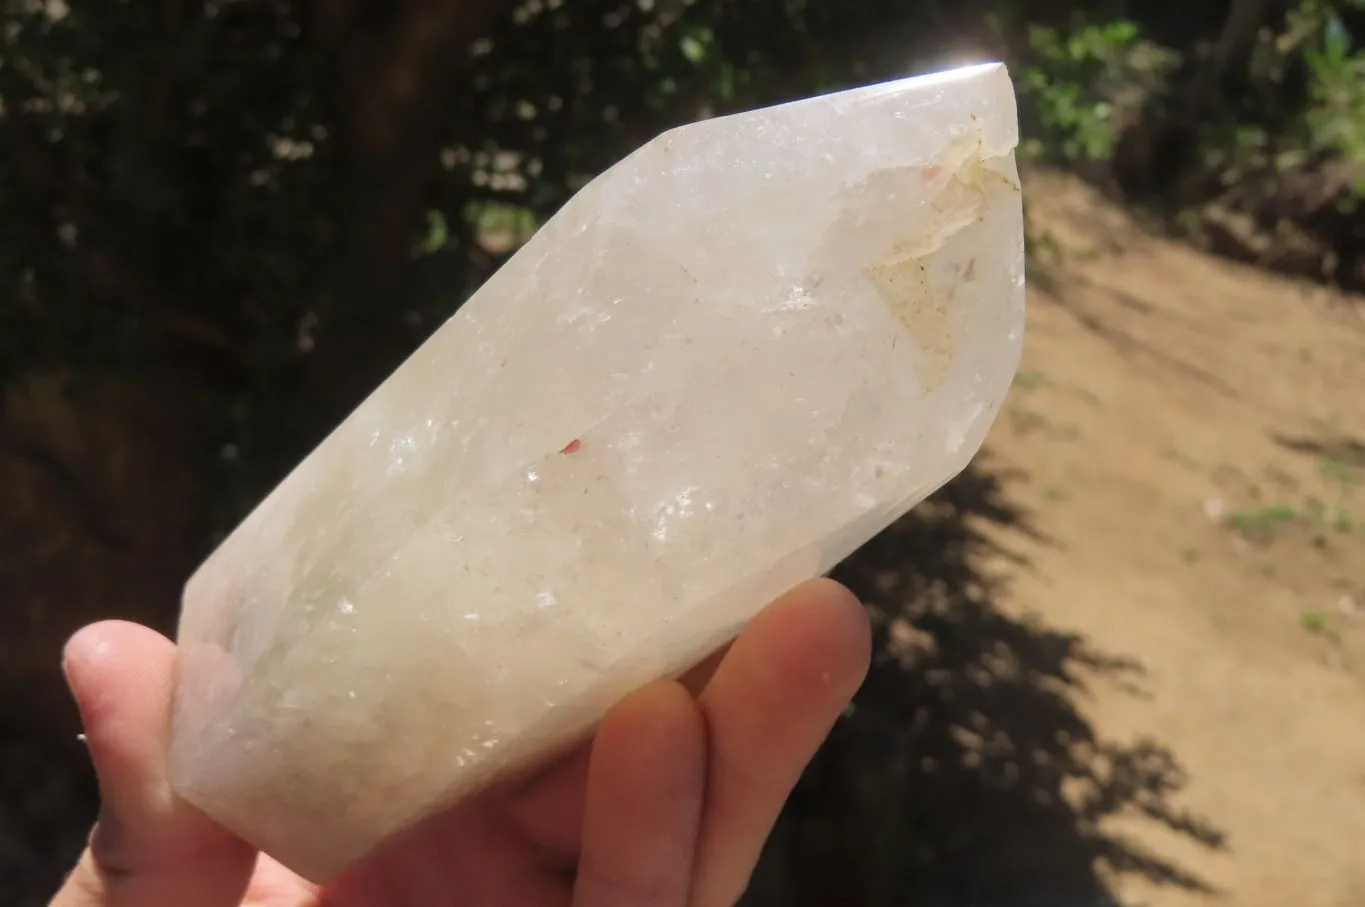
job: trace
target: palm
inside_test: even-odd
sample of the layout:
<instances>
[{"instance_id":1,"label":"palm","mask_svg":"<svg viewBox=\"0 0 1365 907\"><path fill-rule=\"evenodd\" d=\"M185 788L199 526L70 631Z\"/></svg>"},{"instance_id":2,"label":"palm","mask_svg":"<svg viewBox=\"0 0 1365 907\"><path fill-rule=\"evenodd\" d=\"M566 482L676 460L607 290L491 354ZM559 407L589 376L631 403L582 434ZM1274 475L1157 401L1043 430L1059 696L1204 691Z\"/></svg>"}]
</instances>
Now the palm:
<instances>
[{"instance_id":1,"label":"palm","mask_svg":"<svg viewBox=\"0 0 1365 907\"><path fill-rule=\"evenodd\" d=\"M740 896L779 811L801 771L861 681L868 664L869 633L865 614L847 592L824 580L795 589L757 617L733 646L679 682L659 681L625 699L606 716L591 743L520 787L493 791L427 821L320 888L297 877L172 795L165 779L164 761L175 646L147 629L128 624L98 624L77 634L67 648L66 670L79 704L101 787L102 817L83 859L53 903L54 907L484 907L509 904L548 907L730 907Z\"/></svg>"}]
</instances>

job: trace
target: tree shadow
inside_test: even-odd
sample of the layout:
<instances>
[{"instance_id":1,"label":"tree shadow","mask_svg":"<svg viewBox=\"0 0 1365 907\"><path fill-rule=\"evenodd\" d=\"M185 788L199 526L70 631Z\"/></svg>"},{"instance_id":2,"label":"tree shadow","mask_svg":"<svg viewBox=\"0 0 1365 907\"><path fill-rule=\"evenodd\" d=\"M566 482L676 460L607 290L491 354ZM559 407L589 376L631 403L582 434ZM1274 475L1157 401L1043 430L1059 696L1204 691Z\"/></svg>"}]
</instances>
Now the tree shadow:
<instances>
[{"instance_id":1,"label":"tree shadow","mask_svg":"<svg viewBox=\"0 0 1365 907\"><path fill-rule=\"evenodd\" d=\"M746 902L756 907L807 905L877 907L1098 907L1117 903L1108 884L1127 873L1188 890L1212 892L1198 876L1103 827L1108 816L1136 816L1214 849L1224 847L1223 835L1205 820L1184 813L1171 801L1187 780L1174 754L1154 740L1123 743L1102 739L1073 702L1087 674L1139 685L1141 664L1095 651L1082 638L1002 613L994 602L1004 580L985 571L981 563L1004 556L1023 562L988 539L982 524L1010 525L1028 532L1025 518L1002 494L1001 479L979 462L842 564L833 574L861 596L873 614L877 646L872 672L857 699L801 781L773 838Z\"/></svg>"},{"instance_id":2,"label":"tree shadow","mask_svg":"<svg viewBox=\"0 0 1365 907\"><path fill-rule=\"evenodd\" d=\"M1278 434L1271 435L1275 442L1282 447L1293 452L1309 456L1317 457L1326 472L1365 470L1365 442L1349 437L1329 433L1325 436L1316 438L1302 437L1294 437Z\"/></svg>"},{"instance_id":3,"label":"tree shadow","mask_svg":"<svg viewBox=\"0 0 1365 907\"><path fill-rule=\"evenodd\" d=\"M1131 361L1139 357L1144 357L1164 369L1184 376L1212 390L1226 400L1237 401L1242 399L1242 394L1211 371L1162 348L1158 345L1142 339L1116 325L1110 323L1077 301L1055 282L1044 288L1043 298L1071 317L1083 328L1109 345L1121 356ZM1104 292L1110 301L1117 299L1122 307L1131 310L1147 304L1124 292L1105 287ZM1073 276L1068 278L1075 284L1080 280Z\"/></svg>"},{"instance_id":4,"label":"tree shadow","mask_svg":"<svg viewBox=\"0 0 1365 907\"><path fill-rule=\"evenodd\" d=\"M834 572L869 604L876 630L876 658L867 683L799 784L769 845L745 904L763 907L1117 907L1109 884L1115 876L1134 875L1187 890L1212 891L1197 875L1105 827L1104 819L1123 813L1216 850L1226 845L1218 829L1173 804L1186 779L1175 755L1154 739L1124 743L1103 739L1073 703L1089 675L1141 689L1141 664L1097 651L1080 637L1003 613L995 603L1005 580L984 567L986 561L1027 568L1027 560L990 540L987 525L1007 526L1047 543L1002 491L1005 476L979 461L948 486L852 556ZM47 751L0 727L0 887L14 907L41 907L78 852L96 807L93 787L75 746Z\"/></svg>"}]
</instances>

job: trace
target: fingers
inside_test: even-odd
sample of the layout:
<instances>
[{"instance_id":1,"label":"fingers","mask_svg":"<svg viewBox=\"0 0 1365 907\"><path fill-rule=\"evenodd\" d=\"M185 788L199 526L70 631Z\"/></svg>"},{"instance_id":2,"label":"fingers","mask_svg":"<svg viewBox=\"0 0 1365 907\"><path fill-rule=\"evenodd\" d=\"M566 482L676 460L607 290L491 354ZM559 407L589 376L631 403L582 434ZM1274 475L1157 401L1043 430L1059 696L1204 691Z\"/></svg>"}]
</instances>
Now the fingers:
<instances>
[{"instance_id":1,"label":"fingers","mask_svg":"<svg viewBox=\"0 0 1365 907\"><path fill-rule=\"evenodd\" d=\"M589 743L577 748L527 783L507 806L514 824L527 838L556 858L571 862L576 860L582 841L582 821L589 766L592 749ZM727 644L680 677L678 682L695 697L704 688L729 649Z\"/></svg>"},{"instance_id":2,"label":"fingers","mask_svg":"<svg viewBox=\"0 0 1365 907\"><path fill-rule=\"evenodd\" d=\"M745 888L762 847L792 787L865 676L870 656L870 633L865 612L851 594L833 582L821 580L798 587L765 610L735 642L698 666L680 681L683 688L698 694L709 736L705 803L695 862L691 907L731 907ZM513 819L522 832L558 858L569 858L587 847L583 817L585 792L612 774L603 769L605 756L595 747L576 752L529 787L512 806ZM604 730L621 727L610 719Z\"/></svg>"},{"instance_id":3,"label":"fingers","mask_svg":"<svg viewBox=\"0 0 1365 907\"><path fill-rule=\"evenodd\" d=\"M695 700L679 683L661 680L628 697L606 716L592 745L583 822L583 839L573 903L576 907L688 907L695 851L705 782L705 728Z\"/></svg>"},{"instance_id":4,"label":"fingers","mask_svg":"<svg viewBox=\"0 0 1365 907\"><path fill-rule=\"evenodd\" d=\"M529 782L508 805L509 816L519 832L553 858L567 865L575 864L581 847L584 810L592 748L590 743L577 748Z\"/></svg>"},{"instance_id":5,"label":"fingers","mask_svg":"<svg viewBox=\"0 0 1365 907\"><path fill-rule=\"evenodd\" d=\"M708 730L708 776L691 907L733 907L747 886L763 846L800 775L863 680L870 662L870 629L865 611L847 590L829 580L818 580L798 587L762 612L735 642L701 695L700 702Z\"/></svg>"},{"instance_id":6,"label":"fingers","mask_svg":"<svg viewBox=\"0 0 1365 907\"><path fill-rule=\"evenodd\" d=\"M78 632L67 644L63 666L81 712L86 739L99 780L101 814L88 849L52 907L161 907L238 905L255 859L253 850L173 795L166 779L165 764L175 666L175 645L155 632L135 624L111 621L92 625Z\"/></svg>"}]
</instances>

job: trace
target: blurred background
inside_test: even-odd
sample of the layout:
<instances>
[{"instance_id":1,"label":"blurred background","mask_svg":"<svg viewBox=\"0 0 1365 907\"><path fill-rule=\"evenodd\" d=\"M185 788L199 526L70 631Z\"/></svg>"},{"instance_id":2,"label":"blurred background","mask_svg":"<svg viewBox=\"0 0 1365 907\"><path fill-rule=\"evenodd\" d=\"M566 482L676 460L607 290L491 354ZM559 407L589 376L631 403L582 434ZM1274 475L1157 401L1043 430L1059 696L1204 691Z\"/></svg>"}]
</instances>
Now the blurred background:
<instances>
[{"instance_id":1,"label":"blurred background","mask_svg":"<svg viewBox=\"0 0 1365 907\"><path fill-rule=\"evenodd\" d=\"M82 844L97 804L58 666L63 639L91 619L123 616L172 632L180 583L227 529L586 180L667 126L737 109L965 62L1006 59L1020 87L1031 264L1026 364L984 452L964 475L837 570L873 610L879 649L871 679L797 789L753 885L752 905L915 907L1114 907L1118 905L1365 906L1365 328L1365 136L1365 3L1360 0L921 0L6 0L0 31L0 905L43 905Z\"/></svg>"}]
</instances>

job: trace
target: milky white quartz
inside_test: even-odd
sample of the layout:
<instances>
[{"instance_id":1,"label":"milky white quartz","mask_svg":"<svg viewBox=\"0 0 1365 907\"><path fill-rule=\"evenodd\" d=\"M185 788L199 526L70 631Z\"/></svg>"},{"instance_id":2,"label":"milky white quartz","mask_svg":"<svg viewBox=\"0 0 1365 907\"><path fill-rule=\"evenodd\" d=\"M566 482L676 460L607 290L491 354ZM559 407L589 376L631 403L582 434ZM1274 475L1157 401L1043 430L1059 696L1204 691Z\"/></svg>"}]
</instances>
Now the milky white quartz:
<instances>
[{"instance_id":1,"label":"milky white quartz","mask_svg":"<svg viewBox=\"0 0 1365 907\"><path fill-rule=\"evenodd\" d=\"M766 603L800 581L823 573L962 469L978 449L1014 376L1023 337L1024 263L1015 99L1005 67L992 64L884 84L688 125L657 138L586 186L262 502L192 577L184 593L172 754L173 785L185 798L308 878L323 880L428 813L546 759L584 736L611 703L646 681L683 670L731 637Z\"/></svg>"}]
</instances>

